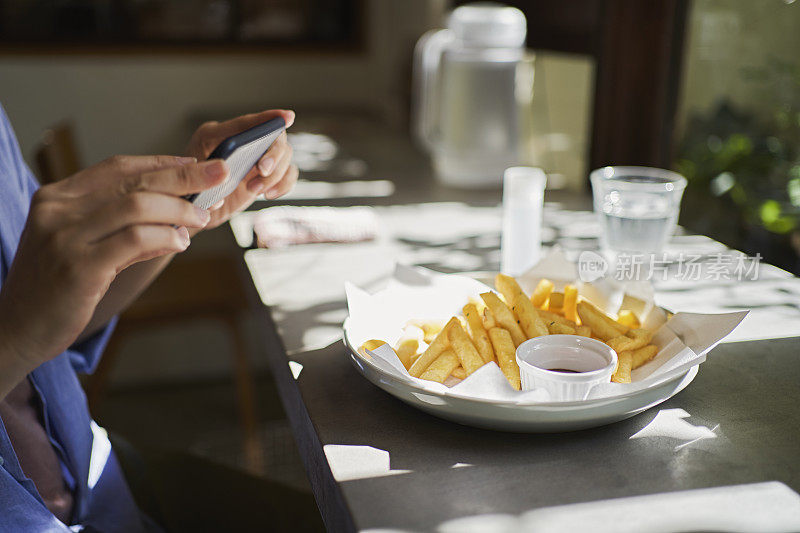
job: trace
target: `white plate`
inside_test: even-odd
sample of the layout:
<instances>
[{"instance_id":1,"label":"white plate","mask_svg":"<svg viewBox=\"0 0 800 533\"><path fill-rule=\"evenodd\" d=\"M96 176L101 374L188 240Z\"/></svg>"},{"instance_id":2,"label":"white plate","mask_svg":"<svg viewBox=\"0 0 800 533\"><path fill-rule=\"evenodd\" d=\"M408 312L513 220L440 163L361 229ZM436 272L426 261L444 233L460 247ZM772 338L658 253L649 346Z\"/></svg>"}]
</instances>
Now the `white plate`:
<instances>
[{"instance_id":1,"label":"white plate","mask_svg":"<svg viewBox=\"0 0 800 533\"><path fill-rule=\"evenodd\" d=\"M698 372L698 366L694 366L684 374L674 379L644 390L611 398L573 402L556 402L525 405L460 397L447 394L434 394L412 384L405 382L390 374L359 354L356 347L350 341L348 319L344 323L344 341L351 353L351 360L358 371L374 384L401 400L436 416L466 425L489 429L525 432L556 432L577 430L605 425L634 416L669 399L690 384Z\"/></svg>"}]
</instances>

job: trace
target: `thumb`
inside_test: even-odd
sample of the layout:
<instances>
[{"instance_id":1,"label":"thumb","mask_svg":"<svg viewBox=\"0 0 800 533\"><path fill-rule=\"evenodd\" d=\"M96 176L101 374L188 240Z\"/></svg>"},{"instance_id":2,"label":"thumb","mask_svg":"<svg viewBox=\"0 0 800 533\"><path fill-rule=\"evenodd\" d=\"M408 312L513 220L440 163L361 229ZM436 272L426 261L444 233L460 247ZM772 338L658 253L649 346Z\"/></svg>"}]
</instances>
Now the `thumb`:
<instances>
[{"instance_id":1,"label":"thumb","mask_svg":"<svg viewBox=\"0 0 800 533\"><path fill-rule=\"evenodd\" d=\"M236 118L217 124L214 129L213 134L219 141L272 119L278 117L283 118L287 129L293 124L295 117L295 111L275 109L240 116Z\"/></svg>"}]
</instances>

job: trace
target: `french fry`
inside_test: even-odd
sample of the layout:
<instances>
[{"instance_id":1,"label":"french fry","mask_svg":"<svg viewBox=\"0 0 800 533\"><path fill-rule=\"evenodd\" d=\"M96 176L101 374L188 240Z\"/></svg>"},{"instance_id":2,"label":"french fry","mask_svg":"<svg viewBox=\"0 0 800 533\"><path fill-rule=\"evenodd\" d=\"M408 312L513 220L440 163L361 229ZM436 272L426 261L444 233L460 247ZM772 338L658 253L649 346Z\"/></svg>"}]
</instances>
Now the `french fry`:
<instances>
[{"instance_id":1,"label":"french fry","mask_svg":"<svg viewBox=\"0 0 800 533\"><path fill-rule=\"evenodd\" d=\"M444 326L443 322L433 321L426 321L422 322L420 326L424 333L423 341L430 344L442 330Z\"/></svg>"},{"instance_id":2,"label":"french fry","mask_svg":"<svg viewBox=\"0 0 800 533\"><path fill-rule=\"evenodd\" d=\"M413 326L423 330L423 339L425 343L430 344L443 328L446 322L441 320L428 320L421 319L417 320L410 320L405 324L408 326Z\"/></svg>"},{"instance_id":3,"label":"french fry","mask_svg":"<svg viewBox=\"0 0 800 533\"><path fill-rule=\"evenodd\" d=\"M651 344L633 351L632 354L632 370L638 368L654 358L658 351L658 348L654 345Z\"/></svg>"},{"instance_id":4,"label":"french fry","mask_svg":"<svg viewBox=\"0 0 800 533\"><path fill-rule=\"evenodd\" d=\"M495 318L490 308L486 306L483 311L483 316L482 318L484 327L487 331L493 327L497 327L497 323Z\"/></svg>"},{"instance_id":5,"label":"french fry","mask_svg":"<svg viewBox=\"0 0 800 533\"><path fill-rule=\"evenodd\" d=\"M592 304L586 300L582 300L578 305L579 309L582 307L585 309L589 309L595 313L604 322L611 327L617 330L621 334L626 334L630 329L629 327L619 323Z\"/></svg>"},{"instance_id":6,"label":"french fry","mask_svg":"<svg viewBox=\"0 0 800 533\"><path fill-rule=\"evenodd\" d=\"M640 328L641 324L634 312L630 310L621 310L618 314L617 322L628 327L633 328Z\"/></svg>"},{"instance_id":7,"label":"french fry","mask_svg":"<svg viewBox=\"0 0 800 533\"><path fill-rule=\"evenodd\" d=\"M363 343L359 349L359 353L365 356L369 356L368 355L365 350L370 350L370 351L374 350L383 345L388 343L384 341L376 339L370 339Z\"/></svg>"},{"instance_id":8,"label":"french fry","mask_svg":"<svg viewBox=\"0 0 800 533\"><path fill-rule=\"evenodd\" d=\"M645 314L649 306L646 301L638 297L628 294L624 294L620 309L631 311L637 319ZM635 327L641 327L640 323Z\"/></svg>"},{"instance_id":9,"label":"french fry","mask_svg":"<svg viewBox=\"0 0 800 533\"><path fill-rule=\"evenodd\" d=\"M645 344L649 343L653 336L653 331L643 328L633 328L628 331L627 335L633 338L642 339L642 338L648 340Z\"/></svg>"},{"instance_id":10,"label":"french fry","mask_svg":"<svg viewBox=\"0 0 800 533\"><path fill-rule=\"evenodd\" d=\"M649 344L653 336L653 332L649 330L642 328L638 328L632 329L626 335L633 340L633 343L628 345L628 350L635 350L643 347Z\"/></svg>"},{"instance_id":11,"label":"french fry","mask_svg":"<svg viewBox=\"0 0 800 533\"><path fill-rule=\"evenodd\" d=\"M554 288L554 284L549 279L541 279L532 295L531 300L534 306L538 308L543 308Z\"/></svg>"},{"instance_id":12,"label":"french fry","mask_svg":"<svg viewBox=\"0 0 800 533\"><path fill-rule=\"evenodd\" d=\"M619 354L626 351L630 351L636 348L635 344L638 342L636 340L624 335L620 335L606 341L606 344L616 351Z\"/></svg>"},{"instance_id":13,"label":"french fry","mask_svg":"<svg viewBox=\"0 0 800 533\"><path fill-rule=\"evenodd\" d=\"M577 328L577 323L558 314L547 310L539 310L538 313L546 322L550 322L554 321L573 328Z\"/></svg>"},{"instance_id":14,"label":"french fry","mask_svg":"<svg viewBox=\"0 0 800 533\"><path fill-rule=\"evenodd\" d=\"M632 352L628 351L618 353L618 363L617 368L611 378L611 382L622 383L631 383L632 356Z\"/></svg>"},{"instance_id":15,"label":"french fry","mask_svg":"<svg viewBox=\"0 0 800 533\"><path fill-rule=\"evenodd\" d=\"M585 301L580 301L577 305L577 311L582 323L590 326L594 334L603 341L608 341L613 338L626 334L628 328L618 323L607 316L592 305ZM616 326L626 329L621 332Z\"/></svg>"},{"instance_id":16,"label":"french fry","mask_svg":"<svg viewBox=\"0 0 800 533\"><path fill-rule=\"evenodd\" d=\"M436 360L432 362L426 370L419 376L420 378L441 383L446 379L459 364L459 360L453 350L449 348L442 352Z\"/></svg>"},{"instance_id":17,"label":"french fry","mask_svg":"<svg viewBox=\"0 0 800 533\"><path fill-rule=\"evenodd\" d=\"M447 335L451 346L467 375L470 375L483 365L485 362L462 327L460 323L456 323L449 327Z\"/></svg>"},{"instance_id":18,"label":"french fry","mask_svg":"<svg viewBox=\"0 0 800 533\"><path fill-rule=\"evenodd\" d=\"M459 366L453 370L451 374L454 378L460 379L464 380L467 376L465 371L463 367Z\"/></svg>"},{"instance_id":19,"label":"french fry","mask_svg":"<svg viewBox=\"0 0 800 533\"><path fill-rule=\"evenodd\" d=\"M560 292L551 292L548 305L548 309L552 311L555 309L562 309L564 306L564 293Z\"/></svg>"},{"instance_id":20,"label":"french fry","mask_svg":"<svg viewBox=\"0 0 800 533\"><path fill-rule=\"evenodd\" d=\"M401 362L406 369L410 368L412 362L411 360L412 356L416 355L417 351L419 348L419 340L416 338L405 338L400 340L396 349L395 350Z\"/></svg>"},{"instance_id":21,"label":"french fry","mask_svg":"<svg viewBox=\"0 0 800 533\"><path fill-rule=\"evenodd\" d=\"M508 305L511 306L518 295L527 296L518 283L513 277L501 273L496 275L495 280L495 285L497 289L503 296L503 298Z\"/></svg>"},{"instance_id":22,"label":"french fry","mask_svg":"<svg viewBox=\"0 0 800 533\"><path fill-rule=\"evenodd\" d=\"M471 302L463 307L462 311L466 319L473 342L484 362L490 362L495 359L493 349L489 338L476 305Z\"/></svg>"},{"instance_id":23,"label":"french fry","mask_svg":"<svg viewBox=\"0 0 800 533\"><path fill-rule=\"evenodd\" d=\"M626 306L615 320L586 300L580 300L576 286L566 285L563 292L555 292L551 280L541 279L530 299L514 278L499 273L495 279L497 292L482 293L480 301L470 300L462 309L462 315L452 317L446 322L434 320L409 320L394 351L411 376L442 383L450 376L463 380L490 361L496 361L511 386L519 391L521 387L520 372L515 358L516 347L529 338L553 334L576 335L600 340L615 350L618 356L618 363L611 380L618 383L631 383L631 371L653 360L659 349L651 343L653 332L642 327L636 312ZM386 343L372 338L359 348L360 353L376 349Z\"/></svg>"},{"instance_id":24,"label":"french fry","mask_svg":"<svg viewBox=\"0 0 800 533\"><path fill-rule=\"evenodd\" d=\"M413 363L409 369L409 374L415 377L419 377L431 363L437 359L445 349L449 348L449 342L447 333L449 329L455 325L461 326L458 319L454 316L432 341L428 347Z\"/></svg>"},{"instance_id":25,"label":"french fry","mask_svg":"<svg viewBox=\"0 0 800 533\"><path fill-rule=\"evenodd\" d=\"M511 335L507 330L500 328L491 328L488 333L496 354L499 366L504 375L514 389L520 390L520 372L516 361L515 352L515 347Z\"/></svg>"},{"instance_id":26,"label":"french fry","mask_svg":"<svg viewBox=\"0 0 800 533\"><path fill-rule=\"evenodd\" d=\"M507 330L511 335L515 347L527 340L520 326L517 322L512 312L504 302L493 292L487 292L480 295L492 313L498 325Z\"/></svg>"},{"instance_id":27,"label":"french fry","mask_svg":"<svg viewBox=\"0 0 800 533\"><path fill-rule=\"evenodd\" d=\"M541 319L535 307L514 278L503 274L498 274L495 279L495 284L498 289L504 296L507 302L511 303L512 309L517 318L517 321L528 338L547 335L548 331L545 321Z\"/></svg>"},{"instance_id":28,"label":"french fry","mask_svg":"<svg viewBox=\"0 0 800 533\"><path fill-rule=\"evenodd\" d=\"M495 287L502 295L505 302L510 306L512 305L516 295L523 292L517 282L513 277L500 273L495 276Z\"/></svg>"},{"instance_id":29,"label":"french fry","mask_svg":"<svg viewBox=\"0 0 800 533\"><path fill-rule=\"evenodd\" d=\"M377 339L370 339L362 344L361 348L366 349L372 351L385 344L387 344L385 341Z\"/></svg>"},{"instance_id":30,"label":"french fry","mask_svg":"<svg viewBox=\"0 0 800 533\"><path fill-rule=\"evenodd\" d=\"M515 296L513 302L513 310L517 317L520 325L527 338L542 336L549 334L546 322L540 317L537 310L528 298L523 292Z\"/></svg>"},{"instance_id":31,"label":"french fry","mask_svg":"<svg viewBox=\"0 0 800 533\"><path fill-rule=\"evenodd\" d=\"M577 309L577 302L578 292L577 287L570 285L566 285L564 289L563 309L565 318L577 323L578 322Z\"/></svg>"},{"instance_id":32,"label":"french fry","mask_svg":"<svg viewBox=\"0 0 800 533\"><path fill-rule=\"evenodd\" d=\"M561 334L576 335L576 329L558 322L553 321L547 325L550 334Z\"/></svg>"},{"instance_id":33,"label":"french fry","mask_svg":"<svg viewBox=\"0 0 800 533\"><path fill-rule=\"evenodd\" d=\"M632 351L646 346L652 338L652 331L641 329L630 330L627 335L621 335L606 341L604 341L618 353L624 351Z\"/></svg>"}]
</instances>

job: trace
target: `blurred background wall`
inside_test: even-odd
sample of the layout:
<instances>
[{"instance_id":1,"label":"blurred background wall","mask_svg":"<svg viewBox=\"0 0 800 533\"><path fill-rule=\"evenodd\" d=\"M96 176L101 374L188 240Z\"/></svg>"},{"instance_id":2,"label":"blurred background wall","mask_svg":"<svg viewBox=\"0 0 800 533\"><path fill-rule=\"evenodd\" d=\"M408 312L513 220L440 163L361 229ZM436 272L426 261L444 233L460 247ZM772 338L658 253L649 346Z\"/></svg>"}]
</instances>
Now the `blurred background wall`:
<instances>
[{"instance_id":1,"label":"blurred background wall","mask_svg":"<svg viewBox=\"0 0 800 533\"><path fill-rule=\"evenodd\" d=\"M407 77L410 67L410 48L421 33L440 22L447 2L439 0L406 0L399 2L372 0L365 4L366 32L363 49L329 52L322 47L305 51L220 52L215 50L140 52L111 54L98 50L85 53L11 53L0 56L0 98L14 124L27 157L43 131L55 121L66 117L73 121L79 149L88 165L115 153L151 153L182 150L194 126L193 118L238 110L259 110L271 107L350 110L397 122L409 90Z\"/></svg>"},{"instance_id":2,"label":"blurred background wall","mask_svg":"<svg viewBox=\"0 0 800 533\"><path fill-rule=\"evenodd\" d=\"M146 154L181 151L199 121L214 118L224 119L232 113L275 107L285 107L310 112L335 112L365 115L398 130L406 130L410 102L412 53L415 42L426 30L442 26L451 2L444 0L366 0L361 4L364 20L363 44L347 51L313 46L302 49L216 50L203 47L192 50L128 51L117 53L94 49L42 53L23 47L0 53L0 98L14 125L26 158L32 162L32 152L43 131L63 118L72 121L78 149L86 165L118 153ZM585 186L585 164L591 103L592 61L587 57L543 51L537 54L534 108L534 127L543 164L554 173L553 184L581 189Z\"/></svg>"}]
</instances>

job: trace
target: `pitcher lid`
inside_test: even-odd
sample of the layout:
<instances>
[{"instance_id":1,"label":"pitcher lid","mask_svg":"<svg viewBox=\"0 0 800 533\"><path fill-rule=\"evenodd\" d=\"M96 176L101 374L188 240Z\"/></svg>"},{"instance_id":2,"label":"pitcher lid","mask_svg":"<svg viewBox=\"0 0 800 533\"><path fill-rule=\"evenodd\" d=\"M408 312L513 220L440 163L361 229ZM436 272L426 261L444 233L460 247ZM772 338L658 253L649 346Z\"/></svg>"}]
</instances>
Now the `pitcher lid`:
<instances>
[{"instance_id":1,"label":"pitcher lid","mask_svg":"<svg viewBox=\"0 0 800 533\"><path fill-rule=\"evenodd\" d=\"M466 46L475 47L518 47L523 46L526 36L527 26L525 16L519 9L492 2L477 2L458 7L450 14L447 25L454 33L456 39Z\"/></svg>"}]
</instances>

